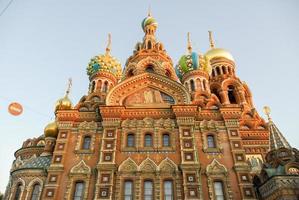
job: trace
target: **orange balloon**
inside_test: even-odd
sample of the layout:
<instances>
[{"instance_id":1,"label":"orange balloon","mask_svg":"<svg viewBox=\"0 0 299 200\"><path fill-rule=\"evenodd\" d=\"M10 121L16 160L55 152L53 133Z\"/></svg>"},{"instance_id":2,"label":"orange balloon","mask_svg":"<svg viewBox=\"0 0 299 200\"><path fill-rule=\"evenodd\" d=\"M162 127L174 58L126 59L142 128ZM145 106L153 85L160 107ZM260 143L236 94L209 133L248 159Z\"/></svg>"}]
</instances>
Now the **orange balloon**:
<instances>
[{"instance_id":1,"label":"orange balloon","mask_svg":"<svg viewBox=\"0 0 299 200\"><path fill-rule=\"evenodd\" d=\"M23 109L22 105L16 102L11 103L8 107L8 109L9 113L15 116L16 116L20 115L23 111Z\"/></svg>"}]
</instances>

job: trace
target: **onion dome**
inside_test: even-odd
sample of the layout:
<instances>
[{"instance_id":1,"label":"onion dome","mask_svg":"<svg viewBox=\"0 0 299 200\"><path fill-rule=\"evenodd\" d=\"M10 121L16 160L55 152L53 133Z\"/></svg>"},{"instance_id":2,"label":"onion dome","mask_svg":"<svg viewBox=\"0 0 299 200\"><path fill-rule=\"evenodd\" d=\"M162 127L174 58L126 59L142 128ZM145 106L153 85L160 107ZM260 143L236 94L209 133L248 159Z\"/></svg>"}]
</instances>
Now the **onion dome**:
<instances>
[{"instance_id":1,"label":"onion dome","mask_svg":"<svg viewBox=\"0 0 299 200\"><path fill-rule=\"evenodd\" d=\"M45 127L44 132L45 138L48 137L52 137L56 138L58 134L58 127L56 122L52 122L50 123Z\"/></svg>"},{"instance_id":2,"label":"onion dome","mask_svg":"<svg viewBox=\"0 0 299 200\"><path fill-rule=\"evenodd\" d=\"M204 55L210 60L212 60L214 58L225 58L234 62L234 59L230 52L222 48L215 48L214 42L212 37L212 33L210 30L209 33L210 45L211 49Z\"/></svg>"},{"instance_id":3,"label":"onion dome","mask_svg":"<svg viewBox=\"0 0 299 200\"><path fill-rule=\"evenodd\" d=\"M71 86L72 82L71 84L71 79L69 79L69 82L68 87L66 93L64 97L59 99L56 103L55 106L55 113L58 110L67 110L72 109L72 103L68 96L70 91Z\"/></svg>"},{"instance_id":4,"label":"onion dome","mask_svg":"<svg viewBox=\"0 0 299 200\"><path fill-rule=\"evenodd\" d=\"M114 75L117 79L120 79L122 74L122 69L121 64L115 57L111 56L110 51L111 42L111 38L110 34L109 34L108 44L106 49L106 53L103 55L99 55L92 58L89 63L87 69L87 74L88 74L90 78L97 73L102 71L105 72L109 72Z\"/></svg>"},{"instance_id":5,"label":"onion dome","mask_svg":"<svg viewBox=\"0 0 299 200\"><path fill-rule=\"evenodd\" d=\"M184 74L188 73L190 71L201 69L205 71L209 74L210 74L211 70L205 63L204 57L195 52L192 51L192 48L190 39L190 35L188 32L188 53L185 55L181 56L175 70L176 70L177 75L180 79L182 78Z\"/></svg>"},{"instance_id":6,"label":"onion dome","mask_svg":"<svg viewBox=\"0 0 299 200\"><path fill-rule=\"evenodd\" d=\"M149 12L148 16L145 18L143 20L141 24L143 30L145 31L145 27L151 25L155 27L156 29L158 26L158 24L155 18L153 18L150 12Z\"/></svg>"}]
</instances>

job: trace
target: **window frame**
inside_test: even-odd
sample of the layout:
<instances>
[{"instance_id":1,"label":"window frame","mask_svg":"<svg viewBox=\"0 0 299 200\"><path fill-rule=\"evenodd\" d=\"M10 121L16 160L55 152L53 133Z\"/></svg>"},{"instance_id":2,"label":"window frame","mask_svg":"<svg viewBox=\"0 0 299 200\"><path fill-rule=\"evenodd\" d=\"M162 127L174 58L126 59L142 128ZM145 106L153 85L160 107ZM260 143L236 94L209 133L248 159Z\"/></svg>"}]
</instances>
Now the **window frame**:
<instances>
[{"instance_id":1,"label":"window frame","mask_svg":"<svg viewBox=\"0 0 299 200\"><path fill-rule=\"evenodd\" d=\"M226 198L226 194L225 187L223 180L218 179L214 179L216 180L213 180L213 195L215 199L216 200L217 200L216 192L215 183L221 183L222 192L223 196L223 200L227 199Z\"/></svg>"},{"instance_id":2,"label":"window frame","mask_svg":"<svg viewBox=\"0 0 299 200\"><path fill-rule=\"evenodd\" d=\"M135 134L130 132L130 133L127 134L126 143L126 147L131 148L135 147L135 142L136 144L135 139L136 139ZM132 144L131 146L129 142L130 140L128 139L132 138Z\"/></svg>"},{"instance_id":3,"label":"window frame","mask_svg":"<svg viewBox=\"0 0 299 200\"><path fill-rule=\"evenodd\" d=\"M165 147L171 147L171 138L169 133L163 133L162 136L162 146ZM168 138L168 142L166 146L165 144L165 136L169 137Z\"/></svg>"},{"instance_id":4,"label":"window frame","mask_svg":"<svg viewBox=\"0 0 299 200\"><path fill-rule=\"evenodd\" d=\"M154 200L155 195L153 194L155 194L154 189L154 181L150 179L145 179L143 182L143 199L146 200L148 199L146 198L151 198L149 199ZM146 182L150 182L151 184L151 194L147 195L146 193L145 184Z\"/></svg>"},{"instance_id":5,"label":"window frame","mask_svg":"<svg viewBox=\"0 0 299 200\"><path fill-rule=\"evenodd\" d=\"M213 134L207 134L206 138L207 142L207 148L217 148L217 144L215 139L215 135ZM210 141L209 138L212 138L212 141ZM212 142L212 146L210 146L211 142Z\"/></svg>"},{"instance_id":6,"label":"window frame","mask_svg":"<svg viewBox=\"0 0 299 200\"><path fill-rule=\"evenodd\" d=\"M131 200L135 199L134 198L134 181L131 179L125 179L123 182L123 200L127 200L126 197L129 197L130 199ZM126 183L131 183L131 194L126 194Z\"/></svg>"},{"instance_id":7,"label":"window frame","mask_svg":"<svg viewBox=\"0 0 299 200\"><path fill-rule=\"evenodd\" d=\"M90 135L86 135L83 137L82 146L82 150L90 150L91 148L92 137ZM85 145L87 144L85 143L87 138L89 138L88 149Z\"/></svg>"},{"instance_id":8,"label":"window frame","mask_svg":"<svg viewBox=\"0 0 299 200\"><path fill-rule=\"evenodd\" d=\"M148 132L144 134L144 147L149 148L153 147L153 134ZM147 143L147 138L151 139L150 140L150 144Z\"/></svg>"},{"instance_id":9,"label":"window frame","mask_svg":"<svg viewBox=\"0 0 299 200\"><path fill-rule=\"evenodd\" d=\"M171 179L167 179L163 180L163 200L174 200L175 195L174 194L174 181ZM169 195L166 194L166 185L164 185L168 182L170 182L171 186L171 192L170 197ZM166 197L168 197L169 196L170 198L170 199Z\"/></svg>"},{"instance_id":10,"label":"window frame","mask_svg":"<svg viewBox=\"0 0 299 200\"><path fill-rule=\"evenodd\" d=\"M41 192L41 187L40 183L35 183L32 188L32 190L30 200L38 200L40 196ZM38 186L38 190L36 195L35 193L35 189L37 185ZM35 199L34 197L35 195Z\"/></svg>"},{"instance_id":11,"label":"window frame","mask_svg":"<svg viewBox=\"0 0 299 200\"><path fill-rule=\"evenodd\" d=\"M82 180L78 180L74 182L73 190L72 195L72 200L83 200L85 196L86 183ZM81 196L76 196L77 188L77 184L82 184L83 186L82 192Z\"/></svg>"}]
</instances>

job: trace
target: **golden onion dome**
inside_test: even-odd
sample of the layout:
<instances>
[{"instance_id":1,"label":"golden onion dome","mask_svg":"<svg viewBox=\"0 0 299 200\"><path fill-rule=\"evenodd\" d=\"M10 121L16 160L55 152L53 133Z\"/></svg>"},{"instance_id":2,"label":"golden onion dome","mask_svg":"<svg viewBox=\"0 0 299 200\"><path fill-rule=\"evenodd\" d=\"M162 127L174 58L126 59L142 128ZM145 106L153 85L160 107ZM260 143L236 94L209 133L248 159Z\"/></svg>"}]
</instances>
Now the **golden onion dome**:
<instances>
[{"instance_id":1,"label":"golden onion dome","mask_svg":"<svg viewBox=\"0 0 299 200\"><path fill-rule=\"evenodd\" d=\"M45 127L44 132L45 137L52 137L56 138L58 134L58 127L56 122L52 122L50 123Z\"/></svg>"},{"instance_id":2,"label":"golden onion dome","mask_svg":"<svg viewBox=\"0 0 299 200\"><path fill-rule=\"evenodd\" d=\"M68 95L65 95L65 96L57 101L55 105L55 113L58 110L67 110L72 109L72 103L70 99L69 100Z\"/></svg>"},{"instance_id":3,"label":"golden onion dome","mask_svg":"<svg viewBox=\"0 0 299 200\"><path fill-rule=\"evenodd\" d=\"M209 50L205 55L209 60L212 60L214 58L225 58L229 60L234 61L234 59L230 52L224 49L220 48L213 48Z\"/></svg>"}]
</instances>

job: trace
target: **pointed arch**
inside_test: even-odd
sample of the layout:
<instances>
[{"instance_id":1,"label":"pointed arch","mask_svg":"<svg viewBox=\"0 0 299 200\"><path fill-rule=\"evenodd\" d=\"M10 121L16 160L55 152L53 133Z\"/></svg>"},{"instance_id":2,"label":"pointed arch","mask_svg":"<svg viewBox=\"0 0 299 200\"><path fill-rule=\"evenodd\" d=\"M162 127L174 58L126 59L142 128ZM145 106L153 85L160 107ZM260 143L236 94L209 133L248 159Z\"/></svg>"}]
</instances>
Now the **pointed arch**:
<instances>
[{"instance_id":1,"label":"pointed arch","mask_svg":"<svg viewBox=\"0 0 299 200\"><path fill-rule=\"evenodd\" d=\"M206 173L209 175L225 174L225 175L227 174L227 170L225 166L217 161L215 158L207 167L206 169Z\"/></svg>"},{"instance_id":2,"label":"pointed arch","mask_svg":"<svg viewBox=\"0 0 299 200\"><path fill-rule=\"evenodd\" d=\"M140 169L137 171L148 172L154 172L158 170L158 167L154 161L148 157L149 158L147 158L140 164L138 168Z\"/></svg>"},{"instance_id":3,"label":"pointed arch","mask_svg":"<svg viewBox=\"0 0 299 200\"><path fill-rule=\"evenodd\" d=\"M136 172L138 170L138 166L134 160L130 157L127 158L127 159L122 162L119 166L118 171L125 172Z\"/></svg>"},{"instance_id":4,"label":"pointed arch","mask_svg":"<svg viewBox=\"0 0 299 200\"><path fill-rule=\"evenodd\" d=\"M85 160L81 160L78 164L73 167L70 172L72 173L70 174L91 174L91 168L83 161Z\"/></svg>"},{"instance_id":5,"label":"pointed arch","mask_svg":"<svg viewBox=\"0 0 299 200\"><path fill-rule=\"evenodd\" d=\"M43 183L43 181L39 178L37 177L35 178L29 182L28 187L32 187L33 186L37 183L41 185L42 187Z\"/></svg>"},{"instance_id":6,"label":"pointed arch","mask_svg":"<svg viewBox=\"0 0 299 200\"><path fill-rule=\"evenodd\" d=\"M164 161L163 159L159 165L159 171L164 172L172 173L178 170L178 167L177 166L172 160L167 157L166 159L165 157Z\"/></svg>"}]
</instances>

